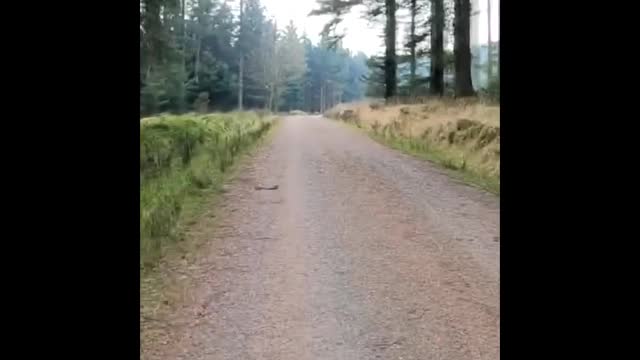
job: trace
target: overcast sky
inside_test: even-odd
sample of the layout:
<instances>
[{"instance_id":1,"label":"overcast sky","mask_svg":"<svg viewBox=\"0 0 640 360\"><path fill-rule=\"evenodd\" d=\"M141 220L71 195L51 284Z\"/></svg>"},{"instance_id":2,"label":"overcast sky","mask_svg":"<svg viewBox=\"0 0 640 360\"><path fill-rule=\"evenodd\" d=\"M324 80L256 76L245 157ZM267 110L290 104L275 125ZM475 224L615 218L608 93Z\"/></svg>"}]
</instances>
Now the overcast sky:
<instances>
[{"instance_id":1,"label":"overcast sky","mask_svg":"<svg viewBox=\"0 0 640 360\"><path fill-rule=\"evenodd\" d=\"M277 20L279 27L284 27L291 19L301 32L306 31L307 35L314 43L318 42L320 33L324 25L330 17L324 16L307 16L313 9L317 8L316 0L261 0L268 14ZM362 8L354 8L350 14L346 16L342 26L347 35L344 39L344 46L355 52L361 51L368 55L373 55L383 51L383 41L381 37L382 26L369 23L361 17ZM479 22L478 37L481 43L486 43L487 33L487 27L486 10L487 0L478 0L481 13L478 17ZM499 0L492 0L492 37L494 41L499 39L498 31L499 27L498 21L498 14ZM405 30L405 25L398 25L398 41L400 46ZM472 44L476 41L472 35Z\"/></svg>"},{"instance_id":2,"label":"overcast sky","mask_svg":"<svg viewBox=\"0 0 640 360\"><path fill-rule=\"evenodd\" d=\"M480 43L486 43L488 35L487 18L487 0L478 0L475 2L472 1L473 4L478 4L479 9L481 13L472 18L472 21L479 21L479 28L478 26L479 34L478 35ZM499 16L498 18L500 1L498 0L491 0L491 23L492 41L498 41L500 37L499 36ZM475 44L476 40L472 38L472 43ZM472 11L478 10L474 8Z\"/></svg>"}]
</instances>

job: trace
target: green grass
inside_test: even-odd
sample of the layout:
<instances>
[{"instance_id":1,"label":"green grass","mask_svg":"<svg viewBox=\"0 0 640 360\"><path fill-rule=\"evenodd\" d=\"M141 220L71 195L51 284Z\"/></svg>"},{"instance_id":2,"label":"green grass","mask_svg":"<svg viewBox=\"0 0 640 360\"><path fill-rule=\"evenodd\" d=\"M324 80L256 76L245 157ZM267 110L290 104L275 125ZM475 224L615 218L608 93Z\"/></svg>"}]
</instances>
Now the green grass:
<instances>
[{"instance_id":1,"label":"green grass","mask_svg":"<svg viewBox=\"0 0 640 360\"><path fill-rule=\"evenodd\" d=\"M153 267L161 257L167 246L182 238L181 225L193 218L200 210L205 199L219 190L239 156L254 145L271 126L272 122L253 113L240 113L197 115L193 114L148 118L141 121L140 138L140 263L142 268Z\"/></svg>"}]
</instances>

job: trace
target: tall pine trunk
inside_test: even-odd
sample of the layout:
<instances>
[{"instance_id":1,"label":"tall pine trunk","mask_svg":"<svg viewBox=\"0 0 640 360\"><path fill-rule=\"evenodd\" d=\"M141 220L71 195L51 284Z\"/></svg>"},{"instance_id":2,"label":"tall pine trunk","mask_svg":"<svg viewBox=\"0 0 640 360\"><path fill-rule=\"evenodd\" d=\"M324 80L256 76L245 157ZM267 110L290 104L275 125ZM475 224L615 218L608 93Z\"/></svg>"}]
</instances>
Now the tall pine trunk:
<instances>
[{"instance_id":1,"label":"tall pine trunk","mask_svg":"<svg viewBox=\"0 0 640 360\"><path fill-rule=\"evenodd\" d=\"M497 50L498 54L497 59L497 71L498 81L500 78L500 47L498 46ZM500 7L498 2L498 37L500 34ZM498 41L498 45L500 44Z\"/></svg>"},{"instance_id":2,"label":"tall pine trunk","mask_svg":"<svg viewBox=\"0 0 640 360\"><path fill-rule=\"evenodd\" d=\"M241 111L243 110L243 96L244 86L243 82L244 78L244 53L242 48L242 44L240 44L239 49L240 55L239 64L238 87L238 110ZM243 31L243 20L244 18L243 13L244 11L243 0L240 0L240 29L239 31L241 35Z\"/></svg>"},{"instance_id":3,"label":"tall pine trunk","mask_svg":"<svg viewBox=\"0 0 640 360\"><path fill-rule=\"evenodd\" d=\"M197 47L195 57L195 68L194 66L195 72L195 83L198 84L199 82L200 61L200 57L202 41L200 37L198 37L197 40ZM196 36L198 35L194 35L194 37Z\"/></svg>"},{"instance_id":4,"label":"tall pine trunk","mask_svg":"<svg viewBox=\"0 0 640 360\"><path fill-rule=\"evenodd\" d=\"M159 1L155 0L144 0L143 30L147 37L146 42L146 49L145 53L146 57L146 61L145 80L149 78L153 67L154 68L160 63L163 56L162 49L162 38L161 34L162 30L161 11L161 5Z\"/></svg>"},{"instance_id":5,"label":"tall pine trunk","mask_svg":"<svg viewBox=\"0 0 640 360\"><path fill-rule=\"evenodd\" d=\"M279 90L279 86L276 86L274 90L273 97L274 95L273 101L274 101L273 105L274 113L277 113L279 110L279 95L280 97Z\"/></svg>"},{"instance_id":6,"label":"tall pine trunk","mask_svg":"<svg viewBox=\"0 0 640 360\"><path fill-rule=\"evenodd\" d=\"M488 80L487 84L490 83L493 76L493 56L492 47L491 24L491 1L487 0L487 10L488 32L488 59L487 63L488 69L487 73L488 75Z\"/></svg>"},{"instance_id":7,"label":"tall pine trunk","mask_svg":"<svg viewBox=\"0 0 640 360\"><path fill-rule=\"evenodd\" d=\"M385 54L384 68L385 72L385 99L389 99L395 96L397 91L397 70L396 47L396 0L385 0L386 25L385 28L385 45L386 49Z\"/></svg>"},{"instance_id":8,"label":"tall pine trunk","mask_svg":"<svg viewBox=\"0 0 640 360\"><path fill-rule=\"evenodd\" d=\"M187 64L186 63L186 52L187 48L186 29L186 5L185 0L181 0L181 26L182 48L181 57L182 65L184 69L185 73L186 73Z\"/></svg>"},{"instance_id":9,"label":"tall pine trunk","mask_svg":"<svg viewBox=\"0 0 640 360\"><path fill-rule=\"evenodd\" d=\"M324 92L325 87L323 83L321 84L320 93L320 113L323 114L325 110L324 107L325 90Z\"/></svg>"},{"instance_id":10,"label":"tall pine trunk","mask_svg":"<svg viewBox=\"0 0 640 360\"><path fill-rule=\"evenodd\" d=\"M444 4L443 0L431 0L431 49L430 82L430 93L433 95L437 95L442 96L444 93L444 27L445 18L444 9Z\"/></svg>"},{"instance_id":11,"label":"tall pine trunk","mask_svg":"<svg viewBox=\"0 0 640 360\"><path fill-rule=\"evenodd\" d=\"M454 35L455 78L455 93L456 97L461 97L472 96L475 94L472 83L471 74L470 28L470 19L471 11L470 0L455 0Z\"/></svg>"},{"instance_id":12,"label":"tall pine trunk","mask_svg":"<svg viewBox=\"0 0 640 360\"><path fill-rule=\"evenodd\" d=\"M411 18L410 31L410 95L415 97L416 77L416 32L415 34L416 26L417 4L417 0L411 0L410 7Z\"/></svg>"}]
</instances>

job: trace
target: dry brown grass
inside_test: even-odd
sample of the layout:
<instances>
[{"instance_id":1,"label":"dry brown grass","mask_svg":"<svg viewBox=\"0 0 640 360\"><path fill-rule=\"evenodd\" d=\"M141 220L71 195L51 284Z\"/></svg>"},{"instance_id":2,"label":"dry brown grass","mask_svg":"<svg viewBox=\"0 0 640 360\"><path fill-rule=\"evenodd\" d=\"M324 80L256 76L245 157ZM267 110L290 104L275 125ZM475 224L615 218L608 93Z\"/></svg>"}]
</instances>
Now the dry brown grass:
<instances>
[{"instance_id":1,"label":"dry brown grass","mask_svg":"<svg viewBox=\"0 0 640 360\"><path fill-rule=\"evenodd\" d=\"M341 104L328 111L328 114L336 114L345 109L355 110L363 124L371 125L377 122L382 126L397 120L407 120L409 127L404 130L416 133L421 133L427 128L445 124L461 118L473 120L492 126L499 126L500 106L492 106L477 102L460 101L450 100L446 101L436 100L430 100L423 104L397 105L381 106L377 109L373 109L370 102L362 102L346 104Z\"/></svg>"},{"instance_id":2,"label":"dry brown grass","mask_svg":"<svg viewBox=\"0 0 640 360\"><path fill-rule=\"evenodd\" d=\"M427 99L418 104L385 105L371 101L345 104L341 104L326 112L326 116L354 124L389 142L406 142L408 147L414 152L438 152L438 161L447 166L464 170L484 178L495 180L499 185L500 167L500 105L488 104L478 100Z\"/></svg>"}]
</instances>

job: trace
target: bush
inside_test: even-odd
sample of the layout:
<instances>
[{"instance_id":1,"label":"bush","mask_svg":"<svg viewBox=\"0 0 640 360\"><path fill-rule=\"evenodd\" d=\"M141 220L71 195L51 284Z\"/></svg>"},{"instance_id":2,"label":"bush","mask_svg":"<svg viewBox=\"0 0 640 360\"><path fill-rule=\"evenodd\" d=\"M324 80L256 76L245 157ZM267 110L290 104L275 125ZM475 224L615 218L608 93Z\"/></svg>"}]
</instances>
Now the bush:
<instances>
[{"instance_id":1,"label":"bush","mask_svg":"<svg viewBox=\"0 0 640 360\"><path fill-rule=\"evenodd\" d=\"M165 242L175 237L175 229L186 200L200 190L219 185L222 173L226 171L240 152L259 138L271 126L267 119L259 119L256 114L247 112L225 115L219 114L201 115L163 116L145 119L140 124L140 235L141 265L152 265L158 258Z\"/></svg>"}]
</instances>

